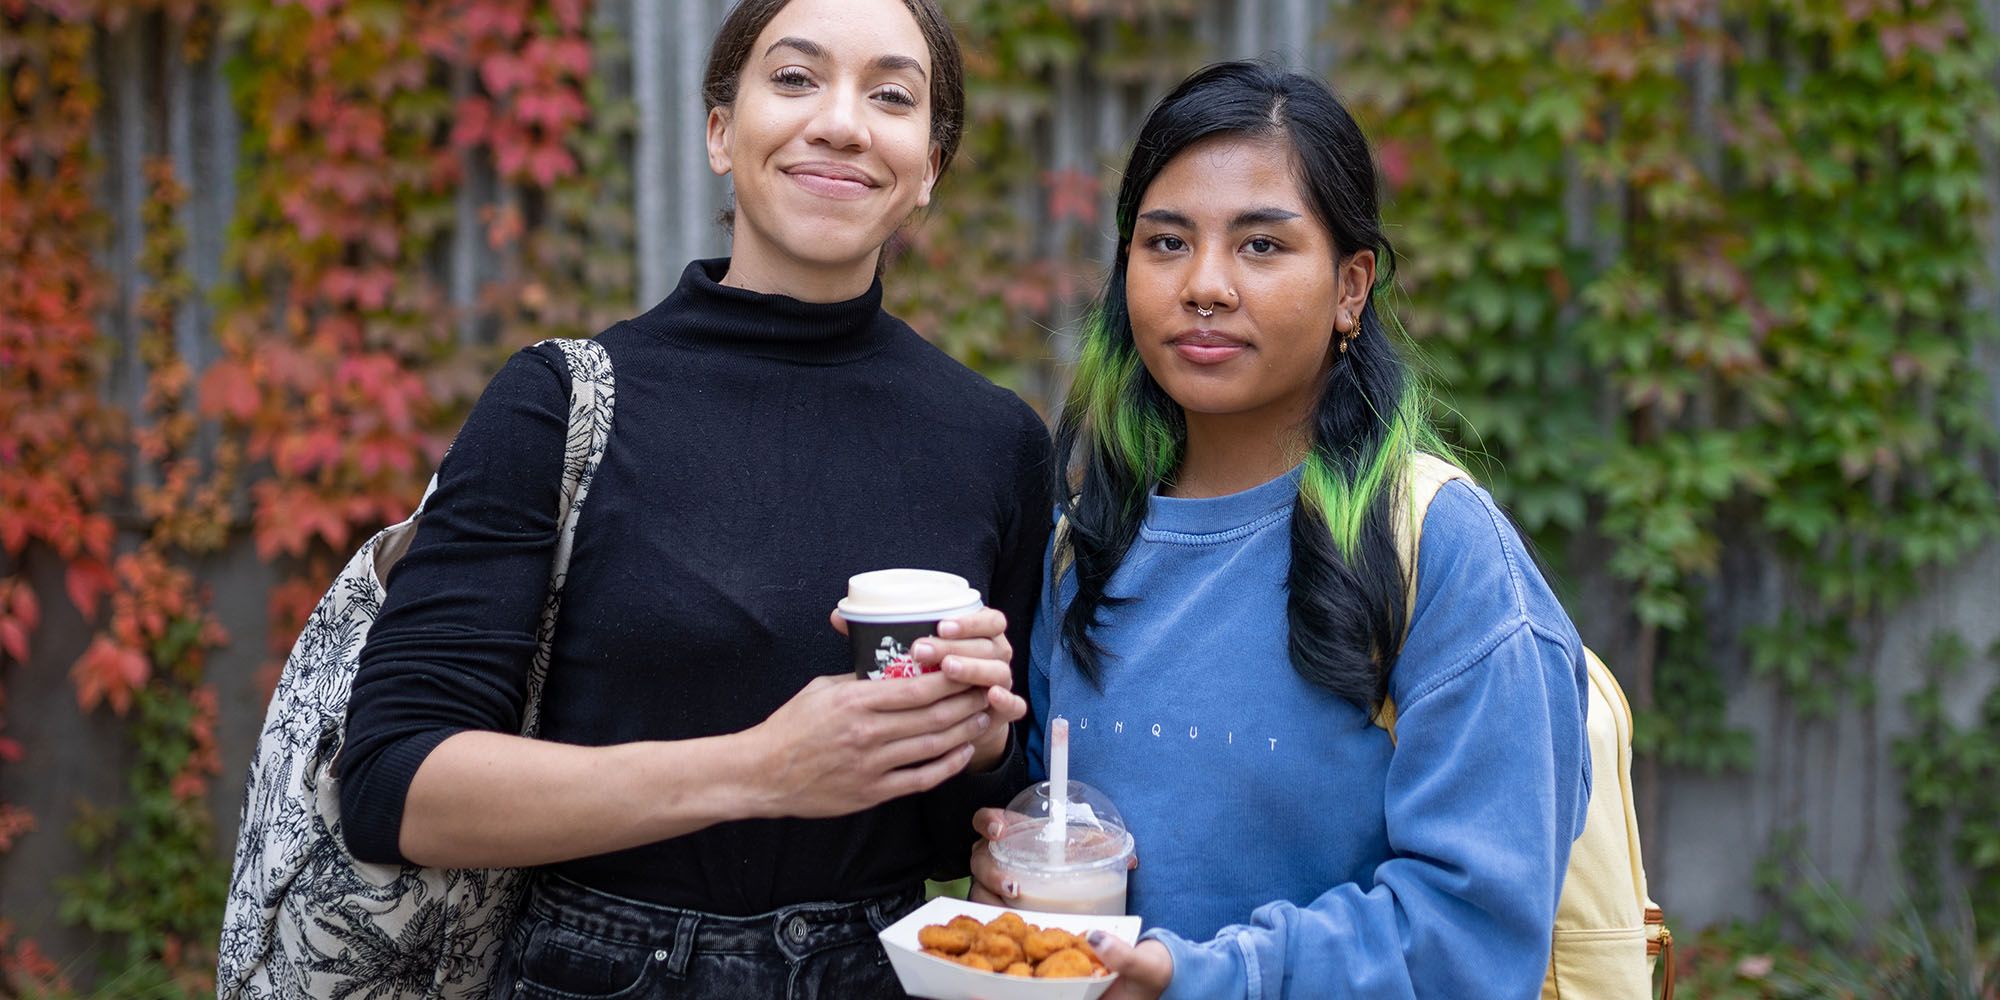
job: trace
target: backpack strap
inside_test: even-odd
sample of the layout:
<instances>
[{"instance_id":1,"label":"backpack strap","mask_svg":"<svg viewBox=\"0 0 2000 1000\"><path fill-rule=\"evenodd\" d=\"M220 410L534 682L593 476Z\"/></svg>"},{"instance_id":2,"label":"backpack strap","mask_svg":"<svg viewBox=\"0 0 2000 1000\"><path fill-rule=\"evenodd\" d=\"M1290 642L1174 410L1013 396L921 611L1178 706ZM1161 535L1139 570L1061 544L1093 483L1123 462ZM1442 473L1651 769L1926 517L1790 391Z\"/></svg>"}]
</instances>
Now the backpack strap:
<instances>
[{"instance_id":1,"label":"backpack strap","mask_svg":"<svg viewBox=\"0 0 2000 1000\"><path fill-rule=\"evenodd\" d=\"M532 738L538 732L540 697L550 664L554 630L560 609L577 525L591 482L605 452L613 416L615 389L611 362L604 348L594 340L553 338L541 343L557 345L567 362L570 379L570 405L565 442L561 504L556 547L549 578L549 590L537 635L537 650L528 675L521 734Z\"/></svg>"},{"instance_id":2,"label":"backpack strap","mask_svg":"<svg viewBox=\"0 0 2000 1000\"><path fill-rule=\"evenodd\" d=\"M1452 480L1474 481L1468 472L1437 456L1419 451L1413 455L1407 478L1407 491L1396 498L1392 511L1396 549L1405 580L1406 619L1402 639L1406 640L1416 604L1418 555L1424 520L1430 505L1440 490ZM1394 701L1386 695L1371 720L1385 730L1394 744L1397 713Z\"/></svg>"},{"instance_id":3,"label":"backpack strap","mask_svg":"<svg viewBox=\"0 0 2000 1000\"><path fill-rule=\"evenodd\" d=\"M1074 552L1069 546L1070 524L1066 515L1061 512L1059 507L1057 519L1052 532L1052 574L1048 584L1053 585L1074 566ZM1072 506L1080 500L1080 493L1070 497Z\"/></svg>"}]
</instances>

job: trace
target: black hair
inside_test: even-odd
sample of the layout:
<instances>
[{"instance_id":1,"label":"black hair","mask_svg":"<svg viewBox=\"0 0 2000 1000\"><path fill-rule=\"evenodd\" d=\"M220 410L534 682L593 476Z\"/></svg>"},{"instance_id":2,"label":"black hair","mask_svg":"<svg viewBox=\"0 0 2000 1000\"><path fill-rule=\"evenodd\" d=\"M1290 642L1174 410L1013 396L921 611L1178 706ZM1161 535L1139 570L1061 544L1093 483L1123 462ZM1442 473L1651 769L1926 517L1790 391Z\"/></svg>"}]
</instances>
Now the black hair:
<instances>
[{"instance_id":1,"label":"black hair","mask_svg":"<svg viewBox=\"0 0 2000 1000\"><path fill-rule=\"evenodd\" d=\"M1060 622L1060 638L1089 680L1099 681L1106 652L1092 636L1106 609L1119 602L1104 591L1137 535L1150 495L1173 474L1185 453L1185 414L1144 368L1136 350L1125 291L1129 251L1141 197L1167 164L1200 142L1219 137L1275 140L1292 158L1292 172L1315 217L1332 236L1338 263L1359 251L1373 250L1378 263L1377 289L1392 281L1395 257L1380 220L1377 175L1369 145L1358 124L1322 81L1266 63L1236 60L1209 66L1188 77L1151 110L1137 138L1117 199L1118 246L1111 273L1083 329L1080 363L1057 428L1057 484L1065 518L1056 566L1076 575L1076 594ZM1309 444L1290 527L1291 561L1286 585L1290 661L1301 676L1372 711L1381 702L1406 623L1407 575L1397 556L1391 514L1416 450L1445 450L1428 420L1428 403L1371 294L1347 351L1332 351L1307 432Z\"/></svg>"}]
</instances>

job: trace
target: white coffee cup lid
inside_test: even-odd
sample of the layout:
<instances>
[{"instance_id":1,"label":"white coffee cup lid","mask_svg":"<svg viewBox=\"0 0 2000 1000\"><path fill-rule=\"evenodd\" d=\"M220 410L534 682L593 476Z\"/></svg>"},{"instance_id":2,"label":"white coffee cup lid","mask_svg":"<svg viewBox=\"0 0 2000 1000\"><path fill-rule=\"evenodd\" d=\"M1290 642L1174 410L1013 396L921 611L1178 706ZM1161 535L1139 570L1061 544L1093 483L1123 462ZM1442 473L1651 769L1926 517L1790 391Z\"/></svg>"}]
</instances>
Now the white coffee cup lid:
<instances>
[{"instance_id":1,"label":"white coffee cup lid","mask_svg":"<svg viewBox=\"0 0 2000 1000\"><path fill-rule=\"evenodd\" d=\"M943 618L971 612L983 606L980 593L964 578L955 574L930 570L895 568L862 573L849 577L847 596L836 604L843 616L859 620L887 617L905 618L933 614Z\"/></svg>"}]
</instances>

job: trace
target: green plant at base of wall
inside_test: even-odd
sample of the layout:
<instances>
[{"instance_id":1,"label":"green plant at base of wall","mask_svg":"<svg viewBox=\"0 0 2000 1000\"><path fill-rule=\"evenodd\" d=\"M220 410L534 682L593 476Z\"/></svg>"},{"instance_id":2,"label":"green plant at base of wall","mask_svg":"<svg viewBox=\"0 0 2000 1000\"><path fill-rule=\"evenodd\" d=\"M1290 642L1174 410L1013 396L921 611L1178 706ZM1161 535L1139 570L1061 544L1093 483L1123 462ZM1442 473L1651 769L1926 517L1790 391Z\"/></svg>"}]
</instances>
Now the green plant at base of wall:
<instances>
[{"instance_id":1,"label":"green plant at base of wall","mask_svg":"<svg viewBox=\"0 0 2000 1000\"><path fill-rule=\"evenodd\" d=\"M155 966L174 990L150 995L213 996L213 959L223 905L228 866L214 851L214 832L205 807L180 779L201 749L204 729L212 731L215 707L212 694L204 700L163 686L149 686L134 694L129 745L138 758L127 784L127 797L113 809L86 811L75 832L82 848L103 861L101 868L63 882L62 919L111 936L123 944L123 953L103 956L107 969L142 969Z\"/></svg>"},{"instance_id":2,"label":"green plant at base of wall","mask_svg":"<svg viewBox=\"0 0 2000 1000\"><path fill-rule=\"evenodd\" d=\"M1912 890L1919 905L1932 910L1940 905L1946 872L1955 864L1970 880L1972 917L1987 943L2000 948L2000 684L1990 687L1969 723L1960 728L1948 710L1947 687L1962 677L1977 658L1961 636L1946 634L1935 639L1924 686L1908 695L1911 731L1895 743L1893 754L1904 775L1902 795L1906 811L1902 839L1903 863L1912 876ZM2000 665L2000 641L1985 653L1986 662Z\"/></svg>"}]
</instances>

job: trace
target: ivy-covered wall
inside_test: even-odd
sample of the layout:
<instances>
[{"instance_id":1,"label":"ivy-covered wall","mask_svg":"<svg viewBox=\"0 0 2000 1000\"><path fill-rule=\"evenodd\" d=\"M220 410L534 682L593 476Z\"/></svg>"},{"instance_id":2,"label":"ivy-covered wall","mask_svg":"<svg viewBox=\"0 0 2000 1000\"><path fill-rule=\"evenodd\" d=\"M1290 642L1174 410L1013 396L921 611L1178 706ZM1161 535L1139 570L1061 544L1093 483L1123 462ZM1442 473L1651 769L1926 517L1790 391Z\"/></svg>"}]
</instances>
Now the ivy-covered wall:
<instances>
[{"instance_id":1,"label":"ivy-covered wall","mask_svg":"<svg viewBox=\"0 0 2000 1000\"><path fill-rule=\"evenodd\" d=\"M895 309L954 353L1045 408L1059 396L1071 322L1102 272L1114 171L1147 104L1206 59L1271 52L1331 77L1377 140L1403 269L1388 296L1440 390L1440 416L1556 572L1584 634L1619 671L1640 712L1638 763L1654 891L1682 928L1739 920L1717 949L1844 942L1840 915L1940 909L1967 893L1985 939L2000 936L2000 348L2000 3L1995 0L949 0L967 48L972 117L963 155L927 216L905 234L887 282ZM507 351L544 336L586 334L646 304L689 256L725 245L711 221L724 191L698 155L695 83L721 0L0 0L0 900L0 981L109 983L116 996L202 991L245 764L274 663L346 549L407 510L465 408ZM1785 996L1761 977L1724 972L1714 989Z\"/></svg>"}]
</instances>

